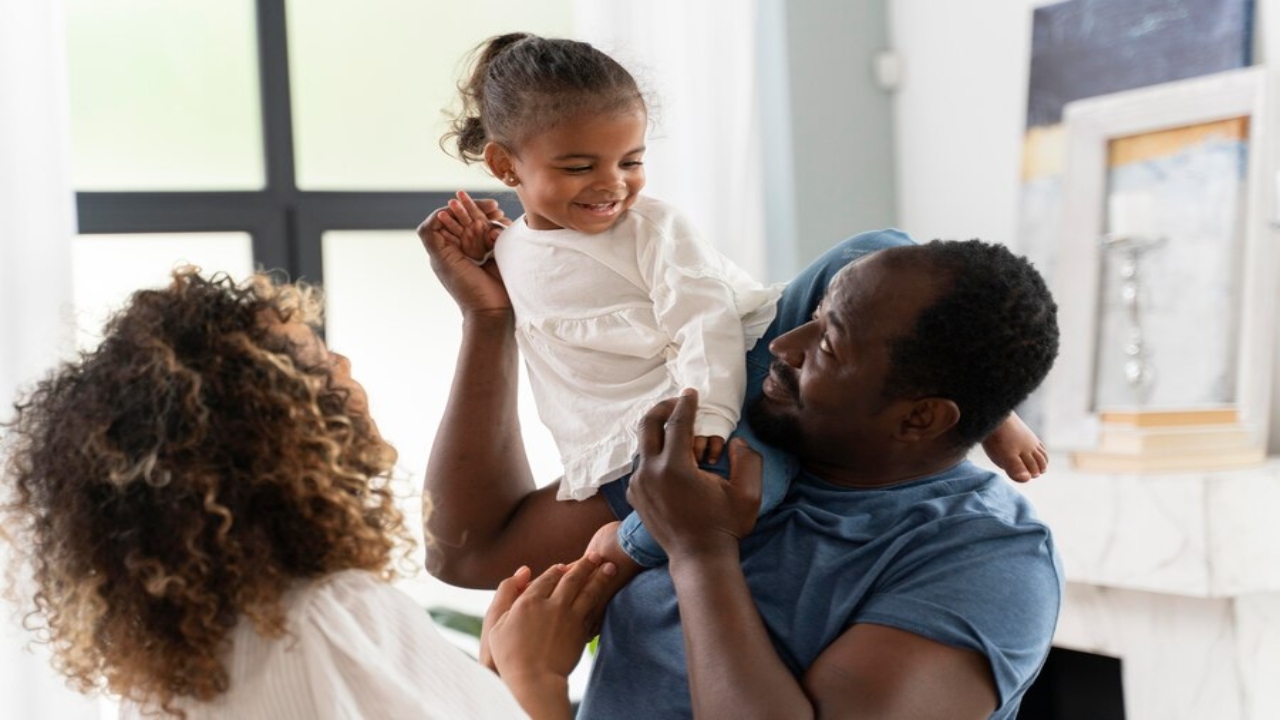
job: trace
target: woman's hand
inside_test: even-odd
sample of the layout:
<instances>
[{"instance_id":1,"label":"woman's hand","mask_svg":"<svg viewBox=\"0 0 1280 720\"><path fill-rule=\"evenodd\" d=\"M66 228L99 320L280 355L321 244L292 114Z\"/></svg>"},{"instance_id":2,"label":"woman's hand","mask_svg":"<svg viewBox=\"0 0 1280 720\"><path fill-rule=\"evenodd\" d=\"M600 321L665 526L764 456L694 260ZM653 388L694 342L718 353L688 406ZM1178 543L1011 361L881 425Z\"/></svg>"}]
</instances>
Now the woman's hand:
<instances>
[{"instance_id":1,"label":"woman's hand","mask_svg":"<svg viewBox=\"0 0 1280 720\"><path fill-rule=\"evenodd\" d=\"M505 313L510 312L511 305L496 264L488 260L501 229L510 223L494 199L475 200L460 190L446 207L435 210L418 226L417 233L431 260L433 271L464 313L499 311Z\"/></svg>"},{"instance_id":2,"label":"woman's hand","mask_svg":"<svg viewBox=\"0 0 1280 720\"><path fill-rule=\"evenodd\" d=\"M680 554L725 551L737 552L738 542L754 528L761 497L762 463L760 456L739 438L728 444L730 455L730 476L728 480L698 468L694 460L693 426L698 402L696 391L686 389L680 397L661 402L648 412L641 422L639 464L631 479L627 494L628 501L639 513L649 531L674 561Z\"/></svg>"},{"instance_id":3,"label":"woman's hand","mask_svg":"<svg viewBox=\"0 0 1280 720\"><path fill-rule=\"evenodd\" d=\"M481 642L481 661L504 676L550 673L565 678L578 663L585 645L592 637L604 610L605 590L617 568L596 553L591 553L572 564L553 566L531 582L529 569L525 566L500 584L484 621Z\"/></svg>"},{"instance_id":4,"label":"woman's hand","mask_svg":"<svg viewBox=\"0 0 1280 720\"><path fill-rule=\"evenodd\" d=\"M569 718L568 676L580 659L585 645L594 633L604 610L605 589L616 568L597 554L590 554L570 565L555 565L530 582L531 571L525 566L500 584L483 623L480 653L480 661L497 672L527 713L536 720L547 718Z\"/></svg>"}]
</instances>

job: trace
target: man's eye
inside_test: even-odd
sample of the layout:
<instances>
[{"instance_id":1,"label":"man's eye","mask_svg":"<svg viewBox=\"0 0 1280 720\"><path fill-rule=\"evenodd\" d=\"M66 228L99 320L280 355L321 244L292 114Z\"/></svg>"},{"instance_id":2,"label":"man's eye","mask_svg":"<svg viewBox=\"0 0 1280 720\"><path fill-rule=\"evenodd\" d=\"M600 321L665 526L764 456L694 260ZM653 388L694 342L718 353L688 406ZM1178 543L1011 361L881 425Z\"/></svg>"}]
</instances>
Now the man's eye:
<instances>
[{"instance_id":1,"label":"man's eye","mask_svg":"<svg viewBox=\"0 0 1280 720\"><path fill-rule=\"evenodd\" d=\"M827 336L823 335L820 339L819 348L822 351L829 354L832 353L832 350Z\"/></svg>"}]
</instances>

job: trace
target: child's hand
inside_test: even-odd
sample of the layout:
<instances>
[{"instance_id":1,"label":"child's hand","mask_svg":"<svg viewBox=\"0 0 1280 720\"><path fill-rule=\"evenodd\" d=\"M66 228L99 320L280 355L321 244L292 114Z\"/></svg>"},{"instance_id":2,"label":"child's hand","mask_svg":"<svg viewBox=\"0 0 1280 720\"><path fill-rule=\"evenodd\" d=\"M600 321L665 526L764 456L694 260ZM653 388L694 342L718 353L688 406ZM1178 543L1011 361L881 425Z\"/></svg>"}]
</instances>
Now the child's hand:
<instances>
[{"instance_id":1,"label":"child's hand","mask_svg":"<svg viewBox=\"0 0 1280 720\"><path fill-rule=\"evenodd\" d=\"M718 462L725 446L725 438L714 436L695 436L693 440L693 447L696 462L704 462L711 464Z\"/></svg>"},{"instance_id":2,"label":"child's hand","mask_svg":"<svg viewBox=\"0 0 1280 720\"><path fill-rule=\"evenodd\" d=\"M476 237L484 237L468 230L457 219L465 213L488 218L485 222L504 222L505 216L495 200L485 199L474 201L463 193L459 193L460 198L432 212L418 227L417 233L431 261L432 268L441 283L458 304L463 313L497 311L510 313L511 305L496 263L478 263L464 246L464 239L472 243L471 252L479 252L474 246ZM491 228L487 241L490 246L496 237L497 228Z\"/></svg>"},{"instance_id":3,"label":"child's hand","mask_svg":"<svg viewBox=\"0 0 1280 720\"><path fill-rule=\"evenodd\" d=\"M1040 440L1014 412L981 443L989 458L1013 480L1017 482L1026 482L1044 473L1047 469L1048 459L1047 451Z\"/></svg>"},{"instance_id":4,"label":"child's hand","mask_svg":"<svg viewBox=\"0 0 1280 720\"><path fill-rule=\"evenodd\" d=\"M486 199L475 201L464 191L458 191L455 199L449 199L447 207L438 212L439 229L452 241L456 242L466 256L481 265L490 258L498 236L511 222L494 200Z\"/></svg>"}]
</instances>

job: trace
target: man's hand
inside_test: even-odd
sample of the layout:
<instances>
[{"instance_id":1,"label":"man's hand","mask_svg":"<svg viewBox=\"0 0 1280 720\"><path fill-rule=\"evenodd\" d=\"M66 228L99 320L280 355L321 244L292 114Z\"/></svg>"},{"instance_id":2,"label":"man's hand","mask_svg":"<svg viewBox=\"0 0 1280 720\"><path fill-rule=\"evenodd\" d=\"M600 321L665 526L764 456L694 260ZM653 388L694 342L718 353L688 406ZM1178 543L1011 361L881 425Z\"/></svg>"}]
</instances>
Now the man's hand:
<instances>
[{"instance_id":1,"label":"man's hand","mask_svg":"<svg viewBox=\"0 0 1280 720\"><path fill-rule=\"evenodd\" d=\"M494 199L474 200L460 190L456 199L450 199L448 206L433 211L418 227L417 233L431 260L433 271L464 313L494 311L510 312L511 305L496 264L492 262L479 262L488 256L501 231L498 226L510 223Z\"/></svg>"},{"instance_id":2,"label":"man's hand","mask_svg":"<svg viewBox=\"0 0 1280 720\"><path fill-rule=\"evenodd\" d=\"M738 542L752 530L760 504L762 466L760 456L739 438L729 442L730 476L728 480L699 469L694 462L693 427L698 402L696 391L686 390L680 397L661 402L646 414L641 423L639 465L632 477L627 494L628 500L640 514L645 525L673 560L679 555L691 553L737 551Z\"/></svg>"}]
</instances>

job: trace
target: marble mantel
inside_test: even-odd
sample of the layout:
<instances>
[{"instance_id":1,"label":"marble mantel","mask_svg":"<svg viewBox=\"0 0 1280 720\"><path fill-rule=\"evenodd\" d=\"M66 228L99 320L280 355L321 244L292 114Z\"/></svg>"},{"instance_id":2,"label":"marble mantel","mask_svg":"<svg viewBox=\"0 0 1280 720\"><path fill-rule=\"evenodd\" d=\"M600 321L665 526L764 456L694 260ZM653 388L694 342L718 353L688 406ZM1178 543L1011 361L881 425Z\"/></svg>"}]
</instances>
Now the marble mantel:
<instances>
[{"instance_id":1,"label":"marble mantel","mask_svg":"<svg viewBox=\"0 0 1280 720\"><path fill-rule=\"evenodd\" d=\"M1280 717L1280 496L1280 459L1252 468L1227 471L1136 475L1085 474L1073 471L1066 455L1053 456L1048 475L1021 487L1054 532L1069 583L1054 645L1120 658L1127 720L1275 720Z\"/></svg>"}]
</instances>

